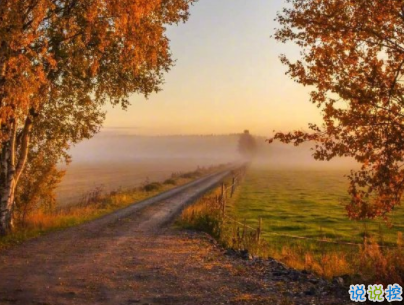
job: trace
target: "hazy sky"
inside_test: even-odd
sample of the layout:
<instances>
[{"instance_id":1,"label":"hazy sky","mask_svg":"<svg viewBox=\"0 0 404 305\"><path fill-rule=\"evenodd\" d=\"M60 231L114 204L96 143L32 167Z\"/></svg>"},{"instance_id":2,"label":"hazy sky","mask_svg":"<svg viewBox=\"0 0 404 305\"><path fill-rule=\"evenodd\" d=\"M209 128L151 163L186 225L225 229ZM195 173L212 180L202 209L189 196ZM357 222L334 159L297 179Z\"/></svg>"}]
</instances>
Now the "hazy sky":
<instances>
[{"instance_id":1,"label":"hazy sky","mask_svg":"<svg viewBox=\"0 0 404 305\"><path fill-rule=\"evenodd\" d=\"M270 135L274 129L279 130L299 129L306 128L308 122L318 122L320 117L318 109L309 102L308 89L296 84L285 75L286 68L279 61L279 54L284 53L294 56L299 53L294 47L282 45L270 37L277 25L274 21L276 14L285 4L285 0L201 0L191 8L191 16L187 23L169 29L168 35L171 40L173 56L177 61L176 65L167 75L163 91L153 95L147 100L137 95L131 96L132 105L126 113L120 109L110 109L105 124L106 128L129 128L131 133L153 135L159 134L232 133L248 128L255 134Z\"/></svg>"}]
</instances>

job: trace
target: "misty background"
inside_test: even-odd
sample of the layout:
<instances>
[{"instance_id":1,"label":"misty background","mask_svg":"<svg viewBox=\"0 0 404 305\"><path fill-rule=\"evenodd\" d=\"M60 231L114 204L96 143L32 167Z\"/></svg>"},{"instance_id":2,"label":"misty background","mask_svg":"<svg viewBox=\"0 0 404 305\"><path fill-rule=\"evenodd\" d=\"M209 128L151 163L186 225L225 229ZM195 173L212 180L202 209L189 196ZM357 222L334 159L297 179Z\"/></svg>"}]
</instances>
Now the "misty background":
<instances>
[{"instance_id":1,"label":"misty background","mask_svg":"<svg viewBox=\"0 0 404 305\"><path fill-rule=\"evenodd\" d=\"M68 171L57 191L58 201L63 205L76 203L87 193L97 188L101 188L106 191L139 186L147 181L161 181L170 177L172 173L191 171L199 167L206 167L226 163L239 162L241 158L238 149L239 134L219 135L191 135L155 136L145 136L129 134L127 130L109 129L99 134L90 140L84 141L73 147L70 152L74 161L68 166L62 166ZM252 165L265 169L282 170L317 171L338 170L347 174L356 164L350 159L337 159L330 162L315 161L311 156L312 152L310 143L297 147L276 142L270 145L266 141L266 137L260 136L255 136L258 146L258 153Z\"/></svg>"},{"instance_id":2,"label":"misty background","mask_svg":"<svg viewBox=\"0 0 404 305\"><path fill-rule=\"evenodd\" d=\"M70 152L73 158L74 164L87 163L91 164L106 163L127 163L148 161L153 162L173 162L178 159L184 162L199 162L201 166L239 161L241 157L238 151L238 142L240 134L236 133L227 135L188 135L154 136L132 135L125 132L120 133L114 130L98 134L93 139L85 141L72 148ZM351 169L355 163L348 159L336 159L330 162L315 161L312 156L312 149L313 143L305 143L298 147L277 142L270 144L266 143L267 137L254 135L259 150L253 163L277 169Z\"/></svg>"}]
</instances>

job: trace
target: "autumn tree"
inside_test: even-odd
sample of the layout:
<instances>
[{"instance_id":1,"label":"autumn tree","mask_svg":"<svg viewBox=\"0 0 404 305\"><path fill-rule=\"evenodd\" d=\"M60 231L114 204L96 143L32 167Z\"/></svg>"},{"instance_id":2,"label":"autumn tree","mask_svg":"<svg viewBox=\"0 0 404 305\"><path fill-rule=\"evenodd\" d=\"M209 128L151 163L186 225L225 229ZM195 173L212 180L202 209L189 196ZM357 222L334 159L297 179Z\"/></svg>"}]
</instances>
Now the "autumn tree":
<instances>
[{"instance_id":1,"label":"autumn tree","mask_svg":"<svg viewBox=\"0 0 404 305\"><path fill-rule=\"evenodd\" d=\"M249 130L245 130L243 134L240 135L238 143L238 150L242 157L246 159L247 160L251 160L255 155L257 151L257 144L255 138L250 134Z\"/></svg>"},{"instance_id":2,"label":"autumn tree","mask_svg":"<svg viewBox=\"0 0 404 305\"><path fill-rule=\"evenodd\" d=\"M165 25L187 20L189 6L194 0L37 0L0 0L0 137L1 143L0 166L0 234L7 234L12 228L12 223L16 189L25 170L28 157L32 163L46 157L40 150L54 148L54 157L59 160L70 144L91 136L97 131L103 119L102 106L107 103L128 107L128 96L133 93L147 95L159 89L163 79L163 73L169 70L173 63L169 49L169 41L165 35Z\"/></svg>"},{"instance_id":3,"label":"autumn tree","mask_svg":"<svg viewBox=\"0 0 404 305\"><path fill-rule=\"evenodd\" d=\"M54 192L57 186L61 181L66 171L57 168L62 163L69 164L71 160L67 151L71 145L77 143L83 139L92 137L99 129L105 114L91 103L84 104L79 107L73 103L55 105L50 103L44 106L41 112L37 115L33 125L33 129L31 134L30 147L27 157L26 167L22 174L15 193L15 207L14 214L19 222L19 225L25 225L28 215L39 209L45 212L52 212L56 205L56 196Z\"/></svg>"},{"instance_id":4,"label":"autumn tree","mask_svg":"<svg viewBox=\"0 0 404 305\"><path fill-rule=\"evenodd\" d=\"M352 157L361 164L361 170L351 171L349 192L351 198L347 206L349 216L356 219L384 217L400 203L404 189L404 96L403 76L404 68L404 1L394 0L290 0L288 6L277 17L280 26L275 35L276 40L287 43L295 43L302 50L299 61L292 61L282 55L281 60L289 68L288 73L292 78L303 85L312 87L311 101L323 111L323 125L309 124L310 132L277 133L275 138L287 143L298 145L305 141L316 141L314 157L320 160L329 160L337 156Z\"/></svg>"}]
</instances>

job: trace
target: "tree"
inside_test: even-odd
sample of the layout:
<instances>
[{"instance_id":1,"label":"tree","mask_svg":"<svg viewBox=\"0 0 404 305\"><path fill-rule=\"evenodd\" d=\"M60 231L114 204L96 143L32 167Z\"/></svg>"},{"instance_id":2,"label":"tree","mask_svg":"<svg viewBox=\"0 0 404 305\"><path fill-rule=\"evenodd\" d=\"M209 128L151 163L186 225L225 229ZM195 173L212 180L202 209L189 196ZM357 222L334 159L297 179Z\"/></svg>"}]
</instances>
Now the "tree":
<instances>
[{"instance_id":1,"label":"tree","mask_svg":"<svg viewBox=\"0 0 404 305\"><path fill-rule=\"evenodd\" d=\"M245 130L243 134L241 134L239 139L238 146L238 150L239 152L245 159L250 160L254 157L257 151L257 145L256 141L252 135L250 134L248 130Z\"/></svg>"},{"instance_id":2,"label":"tree","mask_svg":"<svg viewBox=\"0 0 404 305\"><path fill-rule=\"evenodd\" d=\"M314 159L329 160L337 156L354 157L361 165L361 170L353 171L348 177L350 181L349 193L351 198L347 206L349 216L356 219L386 217L393 208L400 204L404 188L404 170L403 166L404 146L404 87L402 81L404 69L404 1L394 0L291 0L289 6L276 16L280 26L275 35L278 41L296 43L301 49L301 59L295 62L288 60L285 56L281 56L282 62L289 67L288 74L300 84L314 87L310 100L322 110L324 123L320 126L311 123L309 132L297 131L289 133L277 133L274 138L287 143L298 145L305 141L315 141Z\"/></svg>"},{"instance_id":3,"label":"tree","mask_svg":"<svg viewBox=\"0 0 404 305\"><path fill-rule=\"evenodd\" d=\"M46 212L52 212L56 204L56 196L54 192L57 186L65 175L65 171L57 169L61 163L69 164L71 160L67 152L71 144L77 143L84 138L89 138L97 132L103 118L104 114L101 112L90 103L77 107L73 102L62 106L57 104L58 108L57 112L53 104L47 104L36 118L33 124L33 129L31 136L30 147L27 158L26 166L17 185L15 195L15 217L18 221L20 225L24 226L28 215L33 212L39 209Z\"/></svg>"},{"instance_id":4,"label":"tree","mask_svg":"<svg viewBox=\"0 0 404 305\"><path fill-rule=\"evenodd\" d=\"M103 120L102 106L107 102L127 108L129 94L138 93L147 96L152 92L158 92L163 79L163 73L169 70L173 63L169 49L169 41L165 34L165 25L187 20L189 7L195 0L53 0L5 0L0 2L0 138L1 142L0 167L0 234L6 234L11 231L16 188L24 172L29 154L33 156L45 147L55 147L57 152L65 152L67 145L92 136L98 129Z\"/></svg>"}]
</instances>

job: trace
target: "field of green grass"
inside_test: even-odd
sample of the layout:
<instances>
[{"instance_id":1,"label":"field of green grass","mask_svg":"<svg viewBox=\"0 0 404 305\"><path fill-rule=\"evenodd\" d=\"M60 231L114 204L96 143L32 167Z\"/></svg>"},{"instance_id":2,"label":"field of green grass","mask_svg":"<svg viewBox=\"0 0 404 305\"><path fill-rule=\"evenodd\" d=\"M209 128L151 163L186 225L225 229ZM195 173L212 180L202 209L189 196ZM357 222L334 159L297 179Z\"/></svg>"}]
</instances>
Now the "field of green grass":
<instances>
[{"instance_id":1,"label":"field of green grass","mask_svg":"<svg viewBox=\"0 0 404 305\"><path fill-rule=\"evenodd\" d=\"M348 219L345 209L344 200L348 200L346 171L337 171L301 170L297 171L260 169L252 167L248 172L234 206L234 213L239 220L246 219L247 224L256 227L260 216L263 221L263 236L269 241L278 244L294 240L269 234L273 232L280 234L294 235L320 239L325 237L330 240L359 243L363 242L364 234L372 236L376 242L387 244L394 244L397 239L397 233L404 230L402 223L404 219L404 211L402 207L397 208L391 218L394 227L388 227L383 221L353 221Z\"/></svg>"}]
</instances>

